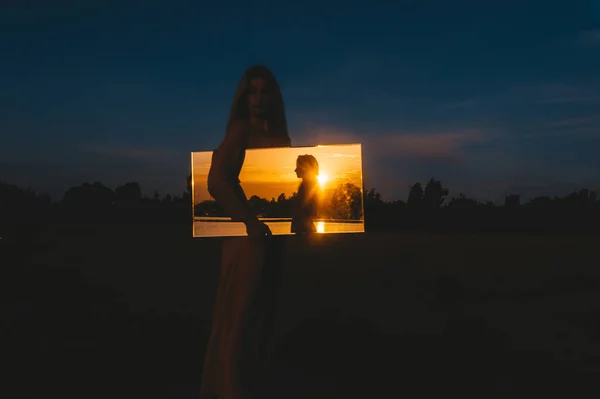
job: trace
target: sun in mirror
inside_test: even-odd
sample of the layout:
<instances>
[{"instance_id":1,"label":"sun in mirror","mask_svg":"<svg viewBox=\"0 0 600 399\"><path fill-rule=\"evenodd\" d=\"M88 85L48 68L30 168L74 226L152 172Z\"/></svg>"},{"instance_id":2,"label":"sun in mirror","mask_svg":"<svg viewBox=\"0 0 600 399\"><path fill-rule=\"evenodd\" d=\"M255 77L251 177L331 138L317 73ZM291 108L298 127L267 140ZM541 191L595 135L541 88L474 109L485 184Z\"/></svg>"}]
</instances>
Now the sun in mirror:
<instances>
[{"instance_id":1,"label":"sun in mirror","mask_svg":"<svg viewBox=\"0 0 600 399\"><path fill-rule=\"evenodd\" d=\"M328 182L330 178L329 177L326 173L322 172L321 171L317 177L318 182L322 189L323 188L324 188Z\"/></svg>"}]
</instances>

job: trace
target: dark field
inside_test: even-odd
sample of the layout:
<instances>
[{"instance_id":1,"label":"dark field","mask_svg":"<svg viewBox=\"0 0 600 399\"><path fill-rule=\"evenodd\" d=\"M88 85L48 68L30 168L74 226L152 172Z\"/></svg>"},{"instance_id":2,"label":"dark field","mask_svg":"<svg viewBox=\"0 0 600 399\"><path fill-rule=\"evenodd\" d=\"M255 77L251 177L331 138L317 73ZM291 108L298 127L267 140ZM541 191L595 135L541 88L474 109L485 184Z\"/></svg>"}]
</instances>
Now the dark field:
<instances>
[{"instance_id":1,"label":"dark field","mask_svg":"<svg viewBox=\"0 0 600 399\"><path fill-rule=\"evenodd\" d=\"M454 396L503 397L515 394L537 397L548 394L570 397L597 397L600 374L600 238L510 236L375 234L318 236L310 243L289 237L288 259L281 288L278 352L272 386L277 398L365 398ZM219 240L191 239L191 229L179 226L54 226L36 244L3 246L0 282L2 303L0 360L5 365L0 390L1 398L57 397L68 398L197 398L219 268Z\"/></svg>"}]
</instances>

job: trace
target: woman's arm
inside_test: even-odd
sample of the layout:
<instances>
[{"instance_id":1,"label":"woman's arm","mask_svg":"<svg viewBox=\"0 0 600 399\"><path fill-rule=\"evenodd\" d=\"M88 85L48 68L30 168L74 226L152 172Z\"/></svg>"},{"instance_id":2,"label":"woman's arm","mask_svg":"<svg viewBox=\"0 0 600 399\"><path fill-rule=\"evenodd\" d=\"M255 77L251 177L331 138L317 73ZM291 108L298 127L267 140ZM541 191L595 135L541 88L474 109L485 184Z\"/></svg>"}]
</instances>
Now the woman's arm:
<instances>
[{"instance_id":1,"label":"woman's arm","mask_svg":"<svg viewBox=\"0 0 600 399\"><path fill-rule=\"evenodd\" d=\"M250 219L252 215L246 196L239 182L239 175L244 158L247 144L248 131L246 125L242 122L232 122L228 127L225 136L218 149L214 151L208 178L208 190L211 195L232 219L234 221L246 221Z\"/></svg>"}]
</instances>

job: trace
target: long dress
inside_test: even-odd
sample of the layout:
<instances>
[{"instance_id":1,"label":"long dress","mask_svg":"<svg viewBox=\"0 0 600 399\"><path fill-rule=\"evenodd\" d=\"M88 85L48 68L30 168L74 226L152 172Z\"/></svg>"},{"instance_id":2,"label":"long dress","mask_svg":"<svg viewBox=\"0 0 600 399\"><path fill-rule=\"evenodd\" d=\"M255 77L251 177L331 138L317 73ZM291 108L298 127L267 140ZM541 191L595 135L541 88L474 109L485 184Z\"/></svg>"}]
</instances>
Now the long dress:
<instances>
[{"instance_id":1,"label":"long dress","mask_svg":"<svg viewBox=\"0 0 600 399\"><path fill-rule=\"evenodd\" d=\"M222 239L221 270L212 319L211 333L205 357L200 398L241 399L258 397L266 381L269 356L272 352L272 339L274 330L277 293L284 255L285 235L265 238L234 237ZM234 220L244 220L252 215L238 177L244 161L246 149L254 148L287 147L291 145L287 130L283 134L279 133L250 131L246 122L230 121L225 138L213 155L209 177L209 191ZM236 99L243 88L241 83Z\"/></svg>"}]
</instances>

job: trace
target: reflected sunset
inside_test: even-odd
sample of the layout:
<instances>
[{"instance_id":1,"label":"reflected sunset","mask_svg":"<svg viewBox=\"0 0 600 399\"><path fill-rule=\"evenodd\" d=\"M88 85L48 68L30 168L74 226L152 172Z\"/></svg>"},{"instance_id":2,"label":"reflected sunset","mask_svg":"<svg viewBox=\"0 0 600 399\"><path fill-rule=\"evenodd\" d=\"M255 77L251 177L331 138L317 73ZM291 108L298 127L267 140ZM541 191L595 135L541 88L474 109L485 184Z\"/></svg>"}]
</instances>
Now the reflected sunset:
<instances>
[{"instance_id":1,"label":"reflected sunset","mask_svg":"<svg viewBox=\"0 0 600 399\"><path fill-rule=\"evenodd\" d=\"M319 184L323 190L325 188L329 180L329 178L328 174L321 172L317 177Z\"/></svg>"},{"instance_id":2,"label":"reflected sunset","mask_svg":"<svg viewBox=\"0 0 600 399\"><path fill-rule=\"evenodd\" d=\"M300 147L269 149L251 149L246 151L246 158L239 177L242 186L248 198L254 195L268 199L277 198L281 193L290 196L297 190L300 181L295 172L297 156L311 154L318 160L320 171L318 177L319 185L323 190L333 185L347 182L362 188L362 169L361 144L353 145L339 145L308 147ZM208 192L207 183L211 160L212 152L192 152L194 196L194 203L212 199Z\"/></svg>"},{"instance_id":3,"label":"reflected sunset","mask_svg":"<svg viewBox=\"0 0 600 399\"><path fill-rule=\"evenodd\" d=\"M322 221L318 221L316 225L316 229L317 233L324 233L325 231L325 223Z\"/></svg>"},{"instance_id":4,"label":"reflected sunset","mask_svg":"<svg viewBox=\"0 0 600 399\"><path fill-rule=\"evenodd\" d=\"M247 150L244 163L239 174L239 179L252 213L265 222L273 234L306 234L351 233L364 232L361 144L346 145L331 145L311 147L291 147ZM207 185L213 152L192 152L192 187L194 207L194 237L246 236L245 224L231 221L228 212L209 194Z\"/></svg>"}]
</instances>

